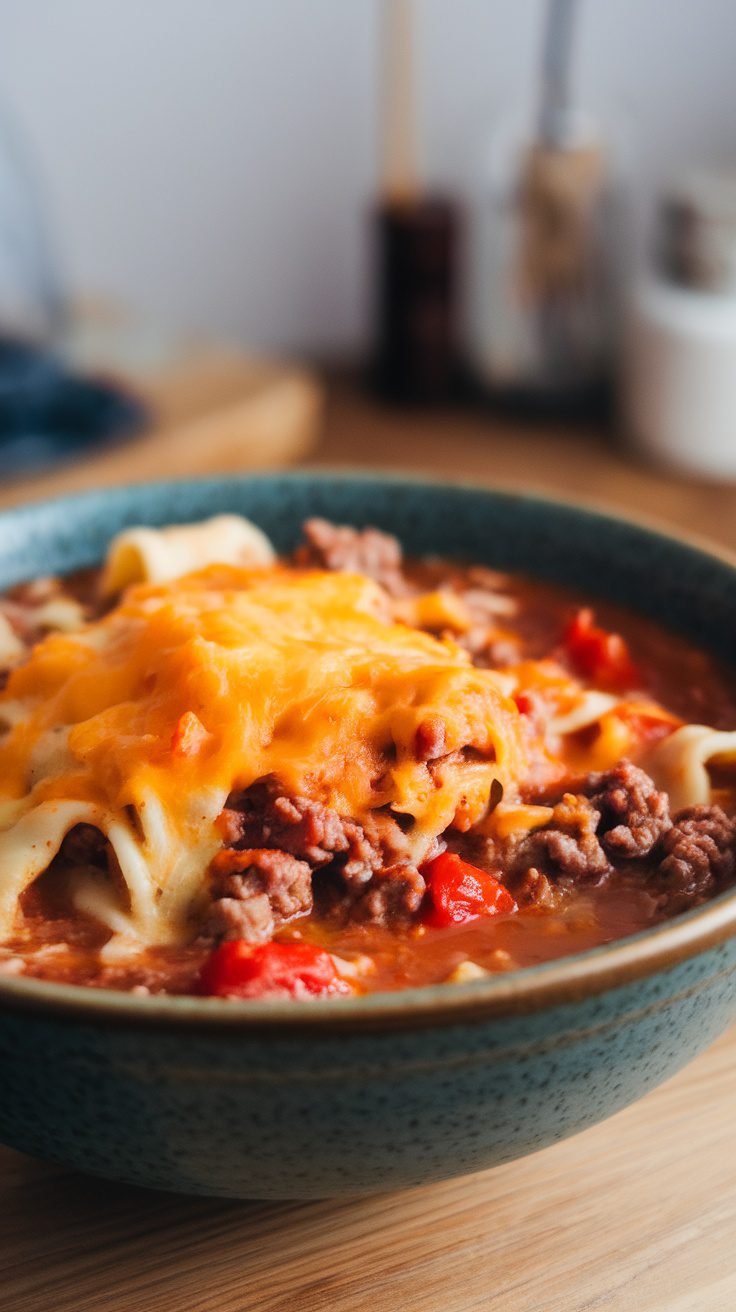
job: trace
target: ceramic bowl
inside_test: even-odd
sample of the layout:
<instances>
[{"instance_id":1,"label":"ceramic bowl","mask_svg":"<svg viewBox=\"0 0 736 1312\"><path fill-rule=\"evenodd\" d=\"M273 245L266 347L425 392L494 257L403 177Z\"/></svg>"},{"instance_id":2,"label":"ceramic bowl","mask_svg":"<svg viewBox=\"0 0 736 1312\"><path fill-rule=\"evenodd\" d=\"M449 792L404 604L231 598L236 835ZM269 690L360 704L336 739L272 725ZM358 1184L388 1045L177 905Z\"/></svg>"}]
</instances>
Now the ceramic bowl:
<instances>
[{"instance_id":1,"label":"ceramic bowl","mask_svg":"<svg viewBox=\"0 0 736 1312\"><path fill-rule=\"evenodd\" d=\"M244 1197L316 1197L384 1190L477 1170L529 1153L612 1114L664 1080L713 1040L736 1015L736 891L625 941L560 961L468 984L298 1005L129 996L18 978L0 980L0 1139L16 1148L112 1179L191 1193ZM411 553L440 552L529 573L640 609L732 661L736 628L736 567L728 561L640 526L583 509L525 496L391 478L296 474L167 484L105 491L8 512L0 517L0 587L49 571L64 572L100 560L110 536L127 524L193 521L219 511L240 511L257 521L282 549L293 544L303 518L314 514L395 531Z\"/></svg>"}]
</instances>

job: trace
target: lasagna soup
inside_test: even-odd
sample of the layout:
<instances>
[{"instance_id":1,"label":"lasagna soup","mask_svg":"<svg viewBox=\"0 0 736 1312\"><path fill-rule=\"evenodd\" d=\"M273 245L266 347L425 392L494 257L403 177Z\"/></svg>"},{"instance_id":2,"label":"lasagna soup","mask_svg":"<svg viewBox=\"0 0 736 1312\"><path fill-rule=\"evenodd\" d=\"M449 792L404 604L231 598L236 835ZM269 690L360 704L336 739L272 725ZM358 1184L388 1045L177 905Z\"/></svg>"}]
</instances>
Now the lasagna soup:
<instances>
[{"instance_id":1,"label":"lasagna soup","mask_svg":"<svg viewBox=\"0 0 736 1312\"><path fill-rule=\"evenodd\" d=\"M280 559L259 529L234 515L194 526L130 529L113 541L101 570L20 585L0 599L0 972L141 993L195 993L224 997L305 999L443 982L453 984L551 959L620 938L696 906L736 881L736 707L733 684L708 656L639 618L488 568L438 560L406 561L398 541L382 532L309 520L294 555Z\"/></svg>"}]
</instances>

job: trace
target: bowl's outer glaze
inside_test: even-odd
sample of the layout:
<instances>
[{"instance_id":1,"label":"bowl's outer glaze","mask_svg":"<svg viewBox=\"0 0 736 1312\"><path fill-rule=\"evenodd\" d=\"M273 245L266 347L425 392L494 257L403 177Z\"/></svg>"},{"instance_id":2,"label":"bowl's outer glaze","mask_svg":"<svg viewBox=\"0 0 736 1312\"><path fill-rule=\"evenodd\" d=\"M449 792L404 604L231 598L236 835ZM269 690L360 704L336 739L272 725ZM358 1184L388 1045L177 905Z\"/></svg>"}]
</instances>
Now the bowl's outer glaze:
<instances>
[{"instance_id":1,"label":"bowl's outer glaze","mask_svg":"<svg viewBox=\"0 0 736 1312\"><path fill-rule=\"evenodd\" d=\"M357 1024L353 1032L327 1027L253 1028L200 1024L123 1023L79 1009L60 1014L15 1005L0 989L0 1138L9 1145L110 1178L181 1191L244 1197L313 1197L387 1189L475 1170L527 1153L594 1123L635 1099L680 1067L721 1032L736 1015L736 938L653 974L527 1014L402 1025ZM373 523L399 533L410 551L454 554L535 574L631 605L681 630L725 657L732 656L736 617L736 571L727 563L631 524L534 498L393 479L284 475L115 490L0 515L0 587L45 572L61 572L98 561L111 535L126 524L186 521L227 509L251 515L283 548L293 544L301 519L317 513L356 524Z\"/></svg>"}]
</instances>

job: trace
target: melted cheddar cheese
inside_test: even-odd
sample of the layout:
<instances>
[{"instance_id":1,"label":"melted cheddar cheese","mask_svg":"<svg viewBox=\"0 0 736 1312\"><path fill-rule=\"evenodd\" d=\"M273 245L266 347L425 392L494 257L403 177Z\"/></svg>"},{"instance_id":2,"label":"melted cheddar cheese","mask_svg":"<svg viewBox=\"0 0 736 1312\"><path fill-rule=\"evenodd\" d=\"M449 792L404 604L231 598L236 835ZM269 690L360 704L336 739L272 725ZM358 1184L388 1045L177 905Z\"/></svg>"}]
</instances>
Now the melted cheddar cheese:
<instances>
[{"instance_id":1,"label":"melted cheddar cheese","mask_svg":"<svg viewBox=\"0 0 736 1312\"><path fill-rule=\"evenodd\" d=\"M485 815L494 778L513 800L526 766L519 712L493 671L476 669L458 645L393 621L382 589L359 575L214 566L171 582L133 586L110 613L74 634L56 634L41 641L12 673L0 700L0 928L10 927L23 889L48 865L70 828L82 821L96 826L110 839L124 881L122 892L80 884L78 905L95 909L115 929L149 943L177 942L192 932L205 886L207 867L221 843L216 822L230 792L275 774L286 792L321 802L358 821L384 805L411 818L415 860L420 860L434 838L452 824L465 830ZM417 760L417 731L429 716L443 724L444 742L441 762Z\"/></svg>"}]
</instances>

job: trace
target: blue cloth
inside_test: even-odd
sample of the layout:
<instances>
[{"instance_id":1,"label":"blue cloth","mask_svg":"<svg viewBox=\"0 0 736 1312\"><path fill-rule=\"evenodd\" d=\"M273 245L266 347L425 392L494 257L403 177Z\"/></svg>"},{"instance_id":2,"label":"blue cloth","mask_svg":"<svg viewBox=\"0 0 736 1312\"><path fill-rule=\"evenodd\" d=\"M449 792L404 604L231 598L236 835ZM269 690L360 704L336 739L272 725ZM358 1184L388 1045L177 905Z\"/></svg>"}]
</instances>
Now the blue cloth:
<instances>
[{"instance_id":1,"label":"blue cloth","mask_svg":"<svg viewBox=\"0 0 736 1312\"><path fill-rule=\"evenodd\" d=\"M147 418L146 408L140 400L113 383L94 378L72 375L54 354L25 341L0 337L0 476L33 470L88 453L131 434L143 426Z\"/></svg>"}]
</instances>

